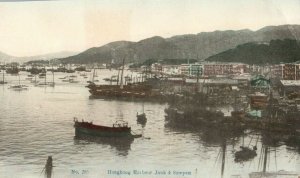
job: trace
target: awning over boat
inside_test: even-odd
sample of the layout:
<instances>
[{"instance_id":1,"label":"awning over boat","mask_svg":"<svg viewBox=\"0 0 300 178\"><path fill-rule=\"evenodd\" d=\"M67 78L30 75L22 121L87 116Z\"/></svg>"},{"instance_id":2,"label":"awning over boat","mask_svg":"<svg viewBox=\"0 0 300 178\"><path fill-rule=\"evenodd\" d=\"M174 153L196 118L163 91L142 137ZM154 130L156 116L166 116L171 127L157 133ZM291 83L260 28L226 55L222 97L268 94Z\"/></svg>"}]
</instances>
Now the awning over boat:
<instances>
[{"instance_id":1,"label":"awning over boat","mask_svg":"<svg viewBox=\"0 0 300 178\"><path fill-rule=\"evenodd\" d=\"M256 117L261 118L262 114L261 115L261 110L251 110L253 111L249 111L248 114L249 115L253 117Z\"/></svg>"}]
</instances>

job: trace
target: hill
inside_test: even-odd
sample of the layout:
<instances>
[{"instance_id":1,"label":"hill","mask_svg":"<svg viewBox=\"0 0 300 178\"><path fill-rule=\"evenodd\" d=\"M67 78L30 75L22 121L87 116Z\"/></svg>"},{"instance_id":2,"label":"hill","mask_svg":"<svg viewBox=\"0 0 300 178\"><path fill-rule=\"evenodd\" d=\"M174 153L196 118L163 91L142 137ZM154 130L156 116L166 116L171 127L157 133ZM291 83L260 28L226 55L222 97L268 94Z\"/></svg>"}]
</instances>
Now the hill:
<instances>
[{"instance_id":1,"label":"hill","mask_svg":"<svg viewBox=\"0 0 300 178\"><path fill-rule=\"evenodd\" d=\"M277 64L282 62L287 63L291 63L300 60L300 42L295 40L287 39L283 40L271 40L270 43L248 43L240 45L233 49L228 50L212 56L206 59L207 61L230 62L242 62L248 64Z\"/></svg>"},{"instance_id":2,"label":"hill","mask_svg":"<svg viewBox=\"0 0 300 178\"><path fill-rule=\"evenodd\" d=\"M196 34L180 35L168 38L164 38L157 36L145 39L137 42L121 41L113 42L100 47L91 48L79 54L65 58L59 59L65 63L92 63L96 62L101 63L107 63L113 60L120 64L124 56L126 56L126 63L137 62L141 63L149 59L156 59L160 60L165 59L188 59L186 58L203 60L211 56L235 47L241 44L252 42L268 42L275 39L300 39L300 25L282 25L280 26L268 26L256 31L246 30L248 29L233 31L234 30L207 32L204 32Z\"/></svg>"},{"instance_id":3,"label":"hill","mask_svg":"<svg viewBox=\"0 0 300 178\"><path fill-rule=\"evenodd\" d=\"M24 62L38 60L48 60L60 58L64 58L70 56L72 56L78 54L77 52L67 51L60 51L62 52L50 53L41 55L31 56L18 57L6 54L2 52L0 52L0 62Z\"/></svg>"}]
</instances>

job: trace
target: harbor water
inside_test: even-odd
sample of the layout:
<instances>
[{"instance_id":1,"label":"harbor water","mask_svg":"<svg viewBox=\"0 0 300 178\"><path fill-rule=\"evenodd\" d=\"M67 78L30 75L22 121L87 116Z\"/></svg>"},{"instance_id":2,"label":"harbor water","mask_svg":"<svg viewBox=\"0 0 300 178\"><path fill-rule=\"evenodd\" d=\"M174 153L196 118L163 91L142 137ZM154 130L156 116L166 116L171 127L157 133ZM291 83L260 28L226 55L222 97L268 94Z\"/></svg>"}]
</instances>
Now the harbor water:
<instances>
[{"instance_id":1,"label":"harbor water","mask_svg":"<svg viewBox=\"0 0 300 178\"><path fill-rule=\"evenodd\" d=\"M30 86L27 90L17 91L9 89L9 85L17 84L19 80L17 76L6 75L7 85L0 85L0 178L25 178L44 177L42 172L48 156L53 156L53 177L61 177L65 178L72 177L89 177L122 178L131 177L138 178L143 176L148 178L157 177L217 178L221 177L222 150L221 145L222 135L209 137L217 130L209 130L210 134L196 129L179 129L166 125L164 109L169 106L164 103L96 99L90 98L89 90L85 86L90 78L84 78L77 74L78 83L70 83L62 82L59 78L69 75L64 73L55 74L56 87L36 87L26 79L28 73L23 72L20 77L20 83ZM262 141L260 133L250 133L243 138L238 137L226 142L224 177L229 178L235 175L239 175L244 178L248 178L248 173L261 171L260 160ZM134 133L142 133L144 137L138 138L131 142L119 142L85 140L76 139L73 126L73 117L98 124L110 126L117 120L124 120L131 126ZM281 144L271 148L267 167L268 171L276 171L283 170L287 171L300 172L300 162L299 151L295 148ZM252 160L241 163L234 162L234 152L238 150L243 143L247 146L257 145L257 156ZM136 114L143 112L143 106L147 117L147 123L143 127L136 122ZM99 70L97 74L100 83L104 83L102 79L118 73L115 71ZM52 81L52 74L48 72L47 82ZM140 175L148 171L152 171L151 175ZM164 172L172 171L172 176L167 176ZM180 174L183 172L190 173L185 175ZM132 75L128 71L125 75ZM162 174L155 174L156 170Z\"/></svg>"}]
</instances>

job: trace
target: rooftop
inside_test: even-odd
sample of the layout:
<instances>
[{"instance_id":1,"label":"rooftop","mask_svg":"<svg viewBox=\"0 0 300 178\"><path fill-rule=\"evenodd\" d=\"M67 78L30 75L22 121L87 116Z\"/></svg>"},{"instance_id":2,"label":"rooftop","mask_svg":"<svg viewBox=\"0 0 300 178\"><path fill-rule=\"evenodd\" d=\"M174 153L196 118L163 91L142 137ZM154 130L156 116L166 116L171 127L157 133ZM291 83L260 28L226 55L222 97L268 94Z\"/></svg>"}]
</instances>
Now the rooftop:
<instances>
[{"instance_id":1,"label":"rooftop","mask_svg":"<svg viewBox=\"0 0 300 178\"><path fill-rule=\"evenodd\" d=\"M300 80L281 80L279 81L283 84L281 85L288 86L295 86L300 87Z\"/></svg>"}]
</instances>

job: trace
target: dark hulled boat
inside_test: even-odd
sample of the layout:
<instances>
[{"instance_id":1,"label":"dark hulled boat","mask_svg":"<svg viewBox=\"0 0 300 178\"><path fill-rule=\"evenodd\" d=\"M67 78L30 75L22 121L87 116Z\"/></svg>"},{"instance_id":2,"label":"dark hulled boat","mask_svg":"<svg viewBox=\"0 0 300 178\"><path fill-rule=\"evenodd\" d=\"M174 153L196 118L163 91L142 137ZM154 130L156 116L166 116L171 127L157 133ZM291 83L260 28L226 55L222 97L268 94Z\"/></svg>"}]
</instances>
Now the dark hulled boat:
<instances>
[{"instance_id":1,"label":"dark hulled boat","mask_svg":"<svg viewBox=\"0 0 300 178\"><path fill-rule=\"evenodd\" d=\"M139 114L137 112L137 122L141 124L145 124L147 121L146 114L145 113Z\"/></svg>"},{"instance_id":2,"label":"dark hulled boat","mask_svg":"<svg viewBox=\"0 0 300 178\"><path fill-rule=\"evenodd\" d=\"M96 125L91 122L84 122L86 121L79 122L75 117L74 120L75 134L76 136L85 135L103 137L136 137L136 135L132 135L131 132L131 127L129 127L127 122L122 121L118 121L115 123L114 123L112 127L99 125Z\"/></svg>"},{"instance_id":3,"label":"dark hulled boat","mask_svg":"<svg viewBox=\"0 0 300 178\"><path fill-rule=\"evenodd\" d=\"M20 70L16 67L10 67L12 68L7 68L6 71L7 74L12 74L13 75L18 74Z\"/></svg>"}]
</instances>

